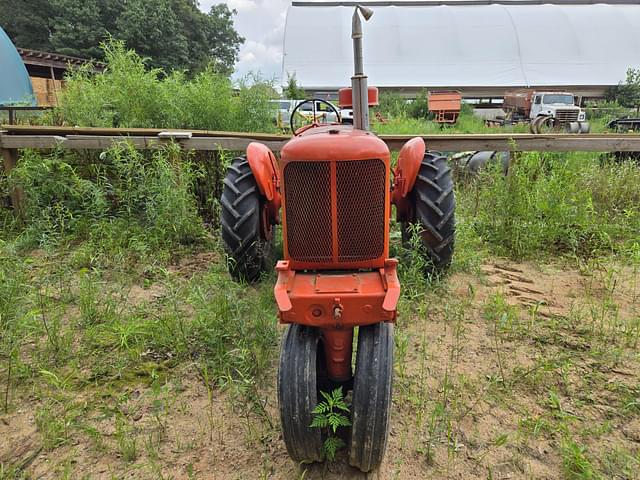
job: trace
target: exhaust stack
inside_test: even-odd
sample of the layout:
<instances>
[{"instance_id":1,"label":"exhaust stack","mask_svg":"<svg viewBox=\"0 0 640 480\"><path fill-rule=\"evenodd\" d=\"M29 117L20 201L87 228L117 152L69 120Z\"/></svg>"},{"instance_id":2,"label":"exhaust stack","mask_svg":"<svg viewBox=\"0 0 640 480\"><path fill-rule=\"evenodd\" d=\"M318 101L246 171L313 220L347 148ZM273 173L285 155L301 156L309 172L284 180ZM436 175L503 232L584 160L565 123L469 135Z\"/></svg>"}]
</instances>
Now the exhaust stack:
<instances>
[{"instance_id":1,"label":"exhaust stack","mask_svg":"<svg viewBox=\"0 0 640 480\"><path fill-rule=\"evenodd\" d=\"M369 130L369 118L368 87L367 76L364 75L363 54L362 37L363 39L362 23L360 17L360 13L366 22L371 18L374 12L370 9L357 4L352 19L352 34L354 57L354 75L351 79L352 83L352 99L354 124L354 128L364 130Z\"/></svg>"}]
</instances>

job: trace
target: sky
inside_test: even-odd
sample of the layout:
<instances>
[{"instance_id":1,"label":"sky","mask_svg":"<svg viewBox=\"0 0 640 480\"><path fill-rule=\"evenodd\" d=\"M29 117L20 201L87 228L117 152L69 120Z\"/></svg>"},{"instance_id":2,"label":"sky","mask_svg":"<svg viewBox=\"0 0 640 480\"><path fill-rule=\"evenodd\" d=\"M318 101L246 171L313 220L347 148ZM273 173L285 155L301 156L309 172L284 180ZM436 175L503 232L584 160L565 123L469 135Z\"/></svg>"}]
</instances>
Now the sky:
<instances>
[{"instance_id":1,"label":"sky","mask_svg":"<svg viewBox=\"0 0 640 480\"><path fill-rule=\"evenodd\" d=\"M234 25L239 34L245 38L245 42L241 47L234 77L236 79L241 78L251 72L260 72L265 79L275 79L280 83L284 29L287 9L292 0L231 0L224 2L217 0L200 0L200 8L207 13L213 4L226 3L230 9L235 9L237 13L234 18Z\"/></svg>"}]
</instances>

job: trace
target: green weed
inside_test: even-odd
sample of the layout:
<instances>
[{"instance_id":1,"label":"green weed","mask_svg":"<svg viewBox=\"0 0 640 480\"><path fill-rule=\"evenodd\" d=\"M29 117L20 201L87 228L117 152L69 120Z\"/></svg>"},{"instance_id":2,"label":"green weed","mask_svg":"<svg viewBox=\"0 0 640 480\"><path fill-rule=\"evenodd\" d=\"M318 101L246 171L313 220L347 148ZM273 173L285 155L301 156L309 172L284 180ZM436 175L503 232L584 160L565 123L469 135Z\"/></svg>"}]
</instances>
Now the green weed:
<instances>
[{"instance_id":1,"label":"green weed","mask_svg":"<svg viewBox=\"0 0 640 480\"><path fill-rule=\"evenodd\" d=\"M513 164L508 175L504 176L499 165L485 170L472 188L477 189L471 199L462 188L459 204L462 211L460 216L467 218L476 234L486 242L495 252L517 258L527 258L541 255L564 254L585 257L617 252L626 253L640 233L640 212L637 207L640 188L640 172L626 164L601 166L598 160L586 154L570 154L566 155L529 153L521 155Z\"/></svg>"},{"instance_id":2,"label":"green weed","mask_svg":"<svg viewBox=\"0 0 640 480\"><path fill-rule=\"evenodd\" d=\"M348 415L350 410L344 398L341 386L329 393L322 391L320 392L324 400L318 403L313 410L313 420L310 426L314 428L318 428L323 430L327 436L323 444L323 453L329 461L334 461L336 453L339 449L345 446L344 440L337 436L337 430L341 427L347 427L351 425Z\"/></svg>"},{"instance_id":3,"label":"green weed","mask_svg":"<svg viewBox=\"0 0 640 480\"><path fill-rule=\"evenodd\" d=\"M43 405L37 408L35 418L37 428L41 436L43 447L47 450L53 450L69 441L74 422L72 417L68 416L63 405L59 402L53 399L48 399Z\"/></svg>"},{"instance_id":4,"label":"green weed","mask_svg":"<svg viewBox=\"0 0 640 480\"><path fill-rule=\"evenodd\" d=\"M567 480L580 480L601 479L600 475L595 470L591 461L587 456L587 452L585 447L576 443L572 438L564 437L560 447L562 460L562 464L564 475Z\"/></svg>"},{"instance_id":5,"label":"green weed","mask_svg":"<svg viewBox=\"0 0 640 480\"><path fill-rule=\"evenodd\" d=\"M133 428L122 416L116 416L116 422L115 437L119 454L125 462L132 462L136 460L138 456L138 449L136 436L134 434Z\"/></svg>"},{"instance_id":6,"label":"green weed","mask_svg":"<svg viewBox=\"0 0 640 480\"><path fill-rule=\"evenodd\" d=\"M191 78L178 71L165 76L161 70L148 68L144 60L133 51L126 49L123 42L113 40L103 44L106 67L103 73L95 74L89 66L79 68L68 75L65 88L60 94L59 105L48 121L56 123L63 121L67 124L88 127L125 127L174 128L237 131L275 131L275 106L268 101L277 95L271 84L258 77L244 80L235 85L227 77L208 69Z\"/></svg>"},{"instance_id":7,"label":"green weed","mask_svg":"<svg viewBox=\"0 0 640 480\"><path fill-rule=\"evenodd\" d=\"M12 171L10 181L30 192L25 203L24 214L25 229L19 238L22 245L52 247L69 238L89 241L88 258L81 261L86 266L92 266L120 253L128 257L133 253L140 259L177 244L191 244L204 238L204 229L198 215L192 190L195 179L195 172L188 156L184 155L178 146L170 145L156 151L149 157L124 142L101 154L101 166L85 169L82 165L71 166L79 160L67 152L55 151L47 156L31 151L26 151L17 168Z\"/></svg>"},{"instance_id":8,"label":"green weed","mask_svg":"<svg viewBox=\"0 0 640 480\"><path fill-rule=\"evenodd\" d=\"M23 264L14 254L1 254L4 246L0 240L0 359L6 367L6 378L3 386L1 403L5 413L9 410L10 393L15 374L16 364L18 360L21 344L24 339L22 328L22 318L25 313L25 302L29 290Z\"/></svg>"}]
</instances>

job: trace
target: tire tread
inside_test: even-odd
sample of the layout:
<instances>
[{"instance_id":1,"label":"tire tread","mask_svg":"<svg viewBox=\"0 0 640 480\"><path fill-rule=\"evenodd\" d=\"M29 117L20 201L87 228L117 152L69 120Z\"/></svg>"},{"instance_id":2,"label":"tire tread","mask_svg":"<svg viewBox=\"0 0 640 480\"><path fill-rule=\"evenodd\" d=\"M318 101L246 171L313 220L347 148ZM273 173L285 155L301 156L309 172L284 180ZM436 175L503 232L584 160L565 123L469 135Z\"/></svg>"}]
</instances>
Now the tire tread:
<instances>
[{"instance_id":1,"label":"tire tread","mask_svg":"<svg viewBox=\"0 0 640 480\"><path fill-rule=\"evenodd\" d=\"M267 271L273 264L272 247L271 243L261 238L260 227L261 197L254 177L248 162L243 155L234 159L228 168L223 183L223 192L220 200L221 208L221 236L226 251L231 258L229 265L229 270L234 279L252 282L258 280L263 272Z\"/></svg>"},{"instance_id":2,"label":"tire tread","mask_svg":"<svg viewBox=\"0 0 640 480\"><path fill-rule=\"evenodd\" d=\"M392 398L393 370L393 324L381 323L359 328L358 347L353 393L352 424L349 458L349 463L364 472L368 472L377 468L382 462L386 448L389 433Z\"/></svg>"},{"instance_id":3,"label":"tire tread","mask_svg":"<svg viewBox=\"0 0 640 480\"><path fill-rule=\"evenodd\" d=\"M409 223L415 223L420 224L425 233L422 237L422 252L428 261L427 273L444 271L449 267L453 255L455 240L455 198L454 187L450 168L445 157L435 152L426 152L422 162L417 180L411 194L415 209L415 218L410 222L402 223L403 239L408 243Z\"/></svg>"},{"instance_id":4,"label":"tire tread","mask_svg":"<svg viewBox=\"0 0 640 480\"><path fill-rule=\"evenodd\" d=\"M284 441L288 452L292 459L298 462L322 461L323 456L322 447L322 435L319 429L310 427L313 419L312 411L317 403L317 386L316 359L320 334L320 329L294 324L288 327L283 337L280 358L280 365L278 373L278 401Z\"/></svg>"}]
</instances>

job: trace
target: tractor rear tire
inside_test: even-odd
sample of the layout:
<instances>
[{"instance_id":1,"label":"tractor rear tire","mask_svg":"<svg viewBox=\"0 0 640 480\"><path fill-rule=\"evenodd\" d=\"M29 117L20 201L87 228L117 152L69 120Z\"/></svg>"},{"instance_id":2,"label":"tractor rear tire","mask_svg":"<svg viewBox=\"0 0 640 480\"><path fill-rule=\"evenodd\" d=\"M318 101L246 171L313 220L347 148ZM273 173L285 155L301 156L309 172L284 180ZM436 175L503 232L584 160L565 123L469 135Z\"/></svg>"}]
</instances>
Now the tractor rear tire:
<instances>
[{"instance_id":1,"label":"tractor rear tire","mask_svg":"<svg viewBox=\"0 0 640 480\"><path fill-rule=\"evenodd\" d=\"M394 354L393 324L381 323L359 328L357 353L352 401L352 423L350 443L349 464L364 472L368 472L377 468L383 460L389 434L392 393Z\"/></svg>"},{"instance_id":2,"label":"tractor rear tire","mask_svg":"<svg viewBox=\"0 0 640 480\"><path fill-rule=\"evenodd\" d=\"M416 182L410 194L414 210L414 218L409 222L403 222L401 226L403 244L410 247L411 224L419 225L421 240L421 252L426 262L425 269L427 274L444 272L450 265L454 251L455 235L455 200L451 170L447 163L447 157L427 151L422 162Z\"/></svg>"},{"instance_id":3,"label":"tractor rear tire","mask_svg":"<svg viewBox=\"0 0 640 480\"><path fill-rule=\"evenodd\" d=\"M221 222L222 238L226 251L229 256L229 271L235 280L253 282L259 280L262 273L269 270L274 264L273 241L262 239L261 228L261 219L263 212L263 200L245 155L234 159L229 166L223 182L223 193L221 199Z\"/></svg>"},{"instance_id":4,"label":"tractor rear tire","mask_svg":"<svg viewBox=\"0 0 640 480\"><path fill-rule=\"evenodd\" d=\"M313 420L313 415L312 411L318 403L317 382L317 356L319 351L318 347L321 335L320 329L300 325L292 324L287 329L283 337L280 356L280 364L278 374L278 400L284 441L290 457L297 462L319 462L323 460L323 453L322 449L323 441L320 429L310 427Z\"/></svg>"}]
</instances>

